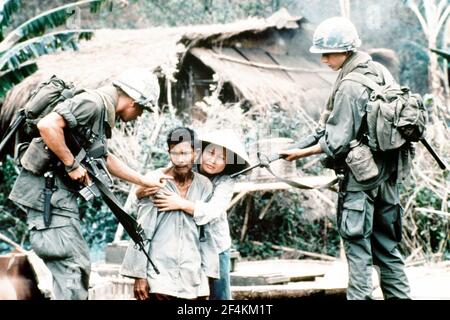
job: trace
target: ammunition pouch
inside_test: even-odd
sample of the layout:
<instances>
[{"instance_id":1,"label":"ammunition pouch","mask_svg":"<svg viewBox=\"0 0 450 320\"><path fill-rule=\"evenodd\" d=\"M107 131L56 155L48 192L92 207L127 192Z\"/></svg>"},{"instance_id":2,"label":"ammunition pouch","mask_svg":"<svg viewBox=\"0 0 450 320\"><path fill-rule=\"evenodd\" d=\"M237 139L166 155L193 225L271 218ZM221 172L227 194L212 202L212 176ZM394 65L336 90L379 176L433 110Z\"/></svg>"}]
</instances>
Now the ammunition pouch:
<instances>
[{"instance_id":1,"label":"ammunition pouch","mask_svg":"<svg viewBox=\"0 0 450 320\"><path fill-rule=\"evenodd\" d=\"M45 144L42 138L41 137L37 138L33 138L28 147L21 157L19 161L23 168L29 171L35 175L41 175L48 170L50 166L54 161L55 157L53 153Z\"/></svg>"},{"instance_id":2,"label":"ammunition pouch","mask_svg":"<svg viewBox=\"0 0 450 320\"><path fill-rule=\"evenodd\" d=\"M26 151L30 144L30 142L23 142L16 145L14 151L14 159L15 163L17 166L21 166L21 164L20 162L23 155Z\"/></svg>"}]
</instances>

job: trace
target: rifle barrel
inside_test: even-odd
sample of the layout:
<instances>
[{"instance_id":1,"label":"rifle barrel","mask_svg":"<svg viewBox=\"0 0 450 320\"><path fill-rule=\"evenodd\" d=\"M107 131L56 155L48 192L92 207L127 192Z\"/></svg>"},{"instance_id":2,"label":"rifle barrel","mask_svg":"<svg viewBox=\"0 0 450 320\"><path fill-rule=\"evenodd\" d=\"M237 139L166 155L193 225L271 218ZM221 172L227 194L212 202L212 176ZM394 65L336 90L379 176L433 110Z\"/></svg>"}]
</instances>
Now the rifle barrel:
<instances>
[{"instance_id":1,"label":"rifle barrel","mask_svg":"<svg viewBox=\"0 0 450 320\"><path fill-rule=\"evenodd\" d=\"M18 117L13 122L8 129L4 139L1 141L0 146L0 155L2 154L3 150L9 141L17 131L25 122L25 118L26 118L24 113L19 113Z\"/></svg>"},{"instance_id":2,"label":"rifle barrel","mask_svg":"<svg viewBox=\"0 0 450 320\"><path fill-rule=\"evenodd\" d=\"M447 169L447 165L444 162L435 151L425 138L421 138L420 140L422 144L423 144L433 157L438 164L439 166L442 170L446 170Z\"/></svg>"},{"instance_id":3,"label":"rifle barrel","mask_svg":"<svg viewBox=\"0 0 450 320\"><path fill-rule=\"evenodd\" d=\"M235 173L230 176L232 178L236 177L242 174L254 169L255 168L260 166L261 164L261 162L259 162L259 163L247 168Z\"/></svg>"},{"instance_id":4,"label":"rifle barrel","mask_svg":"<svg viewBox=\"0 0 450 320\"><path fill-rule=\"evenodd\" d=\"M323 136L324 132L325 131L318 131L315 133L307 136L302 139L297 143L293 145L291 149L299 148L300 149L306 148L311 146L317 143L319 139ZM234 178L242 174L254 169L254 168L267 165L274 161L281 159L285 159L286 155L281 155L278 153L273 153L266 157L267 163L265 162L260 161L256 164L250 167L238 172L231 175L232 176L229 177Z\"/></svg>"}]
</instances>

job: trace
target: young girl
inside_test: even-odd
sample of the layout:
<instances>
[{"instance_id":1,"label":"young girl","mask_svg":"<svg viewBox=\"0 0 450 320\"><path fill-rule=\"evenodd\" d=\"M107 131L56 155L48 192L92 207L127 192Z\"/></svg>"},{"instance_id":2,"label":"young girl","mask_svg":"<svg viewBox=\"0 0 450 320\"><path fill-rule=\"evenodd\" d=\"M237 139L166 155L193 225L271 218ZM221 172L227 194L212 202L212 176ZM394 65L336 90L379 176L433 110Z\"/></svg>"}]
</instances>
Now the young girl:
<instances>
[{"instance_id":1,"label":"young girl","mask_svg":"<svg viewBox=\"0 0 450 320\"><path fill-rule=\"evenodd\" d=\"M233 195L234 182L229 175L244 169L250 165L247 153L234 132L228 129L211 132L200 137L202 144L202 151L198 168L198 172L208 177L213 184L213 193L208 202L191 202L174 193L158 193L153 201L160 211L182 210L187 214L192 216L197 225L204 225L209 223L212 236L219 253L220 279L210 279L210 300L231 300L230 279L230 255L231 239L226 210ZM136 192L138 199L153 193L153 192L140 187Z\"/></svg>"}]
</instances>

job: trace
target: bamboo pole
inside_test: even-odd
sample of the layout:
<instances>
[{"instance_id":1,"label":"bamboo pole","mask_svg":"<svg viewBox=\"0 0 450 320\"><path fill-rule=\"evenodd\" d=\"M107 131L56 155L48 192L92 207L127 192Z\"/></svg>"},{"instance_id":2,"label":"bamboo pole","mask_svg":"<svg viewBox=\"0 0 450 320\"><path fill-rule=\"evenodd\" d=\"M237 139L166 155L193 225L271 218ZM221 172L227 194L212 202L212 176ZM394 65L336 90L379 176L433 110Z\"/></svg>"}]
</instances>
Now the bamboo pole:
<instances>
[{"instance_id":1,"label":"bamboo pole","mask_svg":"<svg viewBox=\"0 0 450 320\"><path fill-rule=\"evenodd\" d=\"M248 195L247 203L246 206L244 219L243 224L241 231L240 241L241 243L244 239L248 229L249 219L250 221L250 215L252 204L252 195Z\"/></svg>"},{"instance_id":2,"label":"bamboo pole","mask_svg":"<svg viewBox=\"0 0 450 320\"><path fill-rule=\"evenodd\" d=\"M269 201L264 207L261 211L259 216L258 219L261 220L262 220L270 207L270 206L272 203L276 195L277 194L273 194Z\"/></svg>"},{"instance_id":3,"label":"bamboo pole","mask_svg":"<svg viewBox=\"0 0 450 320\"><path fill-rule=\"evenodd\" d=\"M243 197L247 194L247 191L245 190L243 191L242 191L234 198L232 200L229 204L226 210L227 211L233 206Z\"/></svg>"}]
</instances>

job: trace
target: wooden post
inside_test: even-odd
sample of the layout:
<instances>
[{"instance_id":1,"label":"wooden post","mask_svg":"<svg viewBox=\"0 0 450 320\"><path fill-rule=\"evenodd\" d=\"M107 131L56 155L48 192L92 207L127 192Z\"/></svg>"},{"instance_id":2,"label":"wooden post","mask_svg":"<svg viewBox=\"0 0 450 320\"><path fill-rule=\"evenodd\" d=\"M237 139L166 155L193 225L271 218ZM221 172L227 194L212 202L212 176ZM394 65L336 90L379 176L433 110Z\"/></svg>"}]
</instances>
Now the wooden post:
<instances>
[{"instance_id":1,"label":"wooden post","mask_svg":"<svg viewBox=\"0 0 450 320\"><path fill-rule=\"evenodd\" d=\"M247 200L244 219L242 228L241 233L240 242L242 242L244 240L248 227L250 216L252 204L252 195L248 195Z\"/></svg>"},{"instance_id":2,"label":"wooden post","mask_svg":"<svg viewBox=\"0 0 450 320\"><path fill-rule=\"evenodd\" d=\"M245 191L241 191L236 197L232 199L228 206L226 210L228 211L231 207L237 203L240 199L246 195L248 191L244 190Z\"/></svg>"},{"instance_id":3,"label":"wooden post","mask_svg":"<svg viewBox=\"0 0 450 320\"><path fill-rule=\"evenodd\" d=\"M262 220L270 207L270 206L272 203L276 195L275 193L274 193L267 204L265 206L261 211L259 216L258 219L261 220Z\"/></svg>"}]
</instances>

